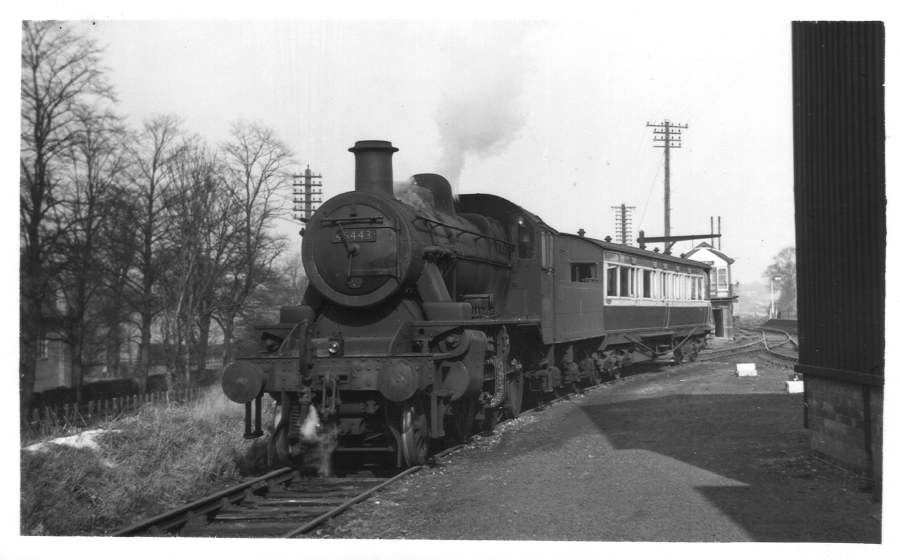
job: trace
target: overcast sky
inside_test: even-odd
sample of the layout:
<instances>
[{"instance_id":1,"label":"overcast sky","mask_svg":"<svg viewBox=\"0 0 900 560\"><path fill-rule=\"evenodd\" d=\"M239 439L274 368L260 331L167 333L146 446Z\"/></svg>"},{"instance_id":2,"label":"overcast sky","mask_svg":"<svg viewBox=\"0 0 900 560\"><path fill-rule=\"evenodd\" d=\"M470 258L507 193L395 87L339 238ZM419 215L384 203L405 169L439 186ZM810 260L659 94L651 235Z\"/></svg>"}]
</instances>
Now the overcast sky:
<instances>
[{"instance_id":1,"label":"overcast sky","mask_svg":"<svg viewBox=\"0 0 900 560\"><path fill-rule=\"evenodd\" d=\"M596 238L614 234L613 204L634 206L634 233L663 234L663 150L655 148L648 122L670 121L687 124L681 149L671 151L672 234L708 233L710 216L723 217L723 250L735 259L735 279L755 282L780 248L794 245L791 143L790 28L788 19L775 18L753 25L698 20L680 21L599 19L585 22L161 21L99 21L89 29L105 47L110 78L118 90L121 110L135 125L156 112L182 116L186 128L215 143L227 137L230 122L240 118L270 125L295 153L299 172L306 163L322 175L326 197L353 187L353 159L346 149L359 139L387 139L401 150L395 155L395 179L433 170L447 175L458 193L489 192L504 196L534 212L559 231L574 232L581 227ZM690 249L689 242L676 244L675 253Z\"/></svg>"},{"instance_id":2,"label":"overcast sky","mask_svg":"<svg viewBox=\"0 0 900 560\"><path fill-rule=\"evenodd\" d=\"M763 6L747 13L695 4L652 3L573 13L565 2L555 9L535 11L532 4L522 4L521 20L509 20L509 12L461 10L447 19L383 20L422 14L381 8L392 4L352 3L359 11L325 12L319 20L296 19L307 12L247 11L246 2L236 14L232 3L221 13L195 7L173 11L171 2L151 21L106 4L105 9L73 11L67 3L49 3L60 8L21 16L31 18L96 18L83 27L106 47L105 62L118 92L120 110L135 127L154 113L176 113L188 129L216 144L226 138L230 124L240 118L272 127L295 154L298 173L308 164L322 176L326 198L353 187L353 157L345 150L359 139L388 139L401 150L394 156L395 180L421 171L447 174L457 193L490 192L504 196L534 212L559 231L574 232L583 227L591 237L615 235L612 205L634 206L633 233L644 230L648 236L663 234L663 150L655 148L648 122L670 121L687 124L681 149L671 151L672 234L708 233L711 216L722 217L722 249L735 259L736 281L755 282L778 251L794 244L793 216L790 19L877 18L880 10L835 11L833 2L787 12ZM284 224L283 229L299 249L298 224ZM673 251L687 252L692 242L680 242ZM204 19L225 14L232 20Z\"/></svg>"}]
</instances>

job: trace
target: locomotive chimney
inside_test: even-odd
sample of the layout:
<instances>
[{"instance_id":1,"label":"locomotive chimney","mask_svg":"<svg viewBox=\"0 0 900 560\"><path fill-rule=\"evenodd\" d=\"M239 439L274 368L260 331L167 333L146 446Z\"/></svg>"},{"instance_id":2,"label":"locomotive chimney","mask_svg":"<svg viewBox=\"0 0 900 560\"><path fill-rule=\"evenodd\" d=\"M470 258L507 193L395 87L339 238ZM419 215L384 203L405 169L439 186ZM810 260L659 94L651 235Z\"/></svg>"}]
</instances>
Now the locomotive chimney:
<instances>
[{"instance_id":1,"label":"locomotive chimney","mask_svg":"<svg viewBox=\"0 0 900 560\"><path fill-rule=\"evenodd\" d=\"M389 141L377 140L356 141L354 147L348 149L354 154L356 159L355 176L355 190L369 192L386 196L393 197L393 187L392 154L398 150Z\"/></svg>"}]
</instances>

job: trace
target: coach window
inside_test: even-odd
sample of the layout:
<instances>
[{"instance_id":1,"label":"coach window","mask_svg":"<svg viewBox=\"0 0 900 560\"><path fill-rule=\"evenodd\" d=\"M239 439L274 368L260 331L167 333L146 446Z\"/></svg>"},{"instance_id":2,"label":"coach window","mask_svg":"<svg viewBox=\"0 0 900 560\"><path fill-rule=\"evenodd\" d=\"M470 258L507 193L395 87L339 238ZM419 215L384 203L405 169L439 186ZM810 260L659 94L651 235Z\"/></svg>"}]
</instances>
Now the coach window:
<instances>
[{"instance_id":1,"label":"coach window","mask_svg":"<svg viewBox=\"0 0 900 560\"><path fill-rule=\"evenodd\" d=\"M631 293L631 282L630 284L631 271L630 267L621 266L623 267L619 267L620 273L620 284L619 295L623 297L628 297Z\"/></svg>"},{"instance_id":2,"label":"coach window","mask_svg":"<svg viewBox=\"0 0 900 560\"><path fill-rule=\"evenodd\" d=\"M596 263L571 263L571 282L598 282L596 271L597 266Z\"/></svg>"},{"instance_id":3,"label":"coach window","mask_svg":"<svg viewBox=\"0 0 900 560\"><path fill-rule=\"evenodd\" d=\"M645 269L641 271L642 275L643 283L642 281L643 288L642 297L647 298L651 298L651 279L652 271Z\"/></svg>"},{"instance_id":4,"label":"coach window","mask_svg":"<svg viewBox=\"0 0 900 560\"><path fill-rule=\"evenodd\" d=\"M618 277L618 266L614 265L607 265L606 278L606 292L607 296L614 296L618 295L617 283Z\"/></svg>"}]
</instances>

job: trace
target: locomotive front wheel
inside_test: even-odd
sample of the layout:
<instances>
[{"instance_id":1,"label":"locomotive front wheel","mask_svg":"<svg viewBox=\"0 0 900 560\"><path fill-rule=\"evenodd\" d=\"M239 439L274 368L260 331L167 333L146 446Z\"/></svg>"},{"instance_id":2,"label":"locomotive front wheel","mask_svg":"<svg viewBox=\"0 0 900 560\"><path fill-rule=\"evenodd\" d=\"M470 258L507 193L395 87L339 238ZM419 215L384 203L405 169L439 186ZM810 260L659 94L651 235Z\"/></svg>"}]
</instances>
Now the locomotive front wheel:
<instances>
[{"instance_id":1,"label":"locomotive front wheel","mask_svg":"<svg viewBox=\"0 0 900 560\"><path fill-rule=\"evenodd\" d=\"M403 408L401 415L401 428L399 436L399 442L402 460L405 466L409 467L424 464L428 456L429 446L428 415L424 408L408 402Z\"/></svg>"}]
</instances>

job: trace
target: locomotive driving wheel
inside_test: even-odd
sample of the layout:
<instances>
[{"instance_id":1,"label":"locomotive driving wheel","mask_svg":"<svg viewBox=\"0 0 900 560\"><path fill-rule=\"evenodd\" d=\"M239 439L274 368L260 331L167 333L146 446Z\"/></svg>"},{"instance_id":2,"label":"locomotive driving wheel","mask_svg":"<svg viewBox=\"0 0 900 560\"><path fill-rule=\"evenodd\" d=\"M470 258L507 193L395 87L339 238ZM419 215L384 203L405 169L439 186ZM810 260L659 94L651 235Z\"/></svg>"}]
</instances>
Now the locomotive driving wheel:
<instances>
[{"instance_id":1,"label":"locomotive driving wheel","mask_svg":"<svg viewBox=\"0 0 900 560\"><path fill-rule=\"evenodd\" d=\"M407 467L424 464L428 456L429 448L428 414L424 406L419 403L408 402L403 405L401 416L399 439L400 452L403 464Z\"/></svg>"}]
</instances>

